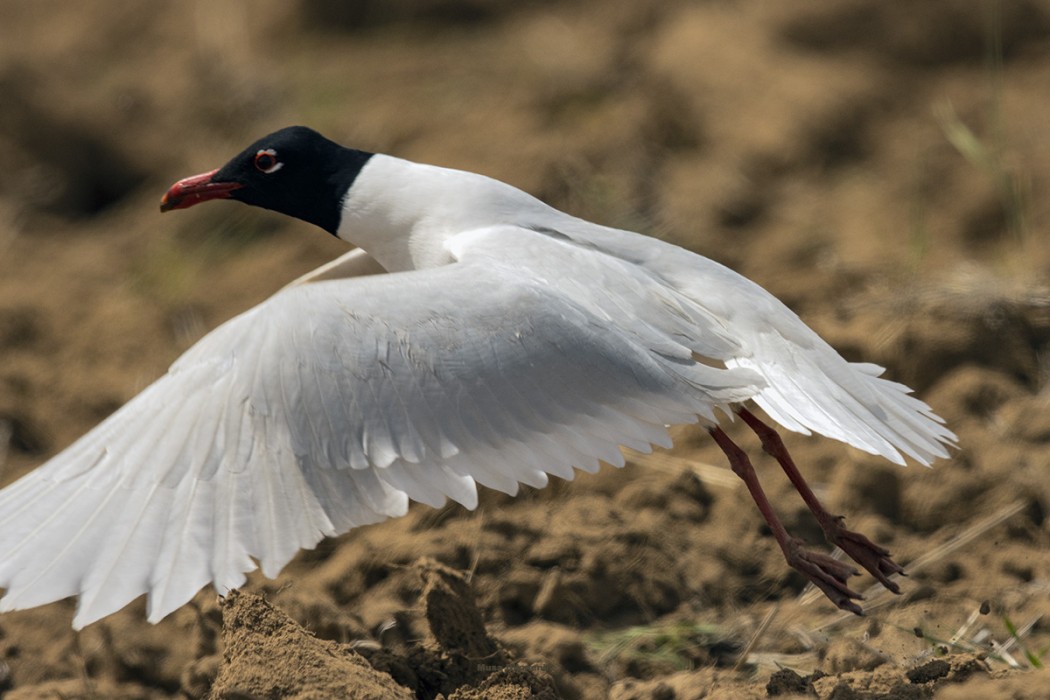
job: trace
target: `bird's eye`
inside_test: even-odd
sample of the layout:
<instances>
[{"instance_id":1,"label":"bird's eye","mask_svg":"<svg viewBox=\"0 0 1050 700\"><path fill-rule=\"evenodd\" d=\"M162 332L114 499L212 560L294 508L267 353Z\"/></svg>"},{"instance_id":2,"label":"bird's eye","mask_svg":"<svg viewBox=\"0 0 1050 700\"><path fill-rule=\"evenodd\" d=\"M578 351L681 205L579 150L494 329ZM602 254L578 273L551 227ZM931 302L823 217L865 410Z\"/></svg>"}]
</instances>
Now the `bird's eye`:
<instances>
[{"instance_id":1,"label":"bird's eye","mask_svg":"<svg viewBox=\"0 0 1050 700\"><path fill-rule=\"evenodd\" d=\"M280 169L284 164L277 159L276 151L272 149L265 149L257 152L254 158L254 165L256 169L265 174L270 174Z\"/></svg>"}]
</instances>

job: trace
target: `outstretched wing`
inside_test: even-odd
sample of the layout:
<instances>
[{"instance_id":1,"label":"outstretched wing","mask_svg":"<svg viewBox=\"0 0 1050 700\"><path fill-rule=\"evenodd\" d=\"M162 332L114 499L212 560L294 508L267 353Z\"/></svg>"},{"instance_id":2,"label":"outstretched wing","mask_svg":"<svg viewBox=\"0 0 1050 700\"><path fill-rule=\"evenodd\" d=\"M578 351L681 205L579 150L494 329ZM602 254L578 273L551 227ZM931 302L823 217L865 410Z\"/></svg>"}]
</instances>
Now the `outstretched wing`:
<instances>
[{"instance_id":1,"label":"outstretched wing","mask_svg":"<svg viewBox=\"0 0 1050 700\"><path fill-rule=\"evenodd\" d=\"M926 465L948 455L946 448L958 440L926 403L910 395L909 387L881 378L884 369L871 363L849 363L781 302L752 281L714 261L660 241L570 218L556 224L569 239L634 263L638 270L647 272L695 306L697 314L711 318L737 345L727 353L711 355L729 367L750 369L761 377L761 390L752 398L776 421L788 429L807 434L814 431L903 465L905 454Z\"/></svg>"},{"instance_id":2,"label":"outstretched wing","mask_svg":"<svg viewBox=\"0 0 1050 700\"><path fill-rule=\"evenodd\" d=\"M0 610L24 608L79 594L75 627L82 627L148 592L149 620L159 620L212 581L220 591L241 585L257 559L267 575L274 576L299 549L357 526L404 514L410 499L437 506L449 497L471 508L477 504L476 482L514 494L519 483L545 485L548 473L572 479L574 467L597 470L599 460L622 465L618 444L641 449L670 443L664 425L714 417L713 410L753 396L762 382L749 370L708 367L693 360L678 330L689 315L657 294L652 311L626 308L616 294L580 300L521 265L467 255L458 263L424 271L320 282L288 288L210 333L175 363L168 373L61 454L0 492L0 586L7 588ZM610 324L618 308L633 317Z\"/></svg>"}]
</instances>

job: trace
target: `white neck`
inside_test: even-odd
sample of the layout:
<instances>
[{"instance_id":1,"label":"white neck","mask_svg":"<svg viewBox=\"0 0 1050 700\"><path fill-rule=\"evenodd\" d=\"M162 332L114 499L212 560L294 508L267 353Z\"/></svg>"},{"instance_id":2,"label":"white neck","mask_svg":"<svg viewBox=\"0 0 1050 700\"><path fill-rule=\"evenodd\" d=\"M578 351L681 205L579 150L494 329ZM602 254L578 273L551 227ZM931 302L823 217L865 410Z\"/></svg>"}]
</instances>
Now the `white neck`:
<instances>
[{"instance_id":1,"label":"white neck","mask_svg":"<svg viewBox=\"0 0 1050 700\"><path fill-rule=\"evenodd\" d=\"M499 224L540 225L566 216L514 187L481 175L415 163L384 155L374 155L362 169L344 199L338 236L364 249L387 270L391 272L424 268L447 264L453 261L445 245L449 238L465 231Z\"/></svg>"}]
</instances>

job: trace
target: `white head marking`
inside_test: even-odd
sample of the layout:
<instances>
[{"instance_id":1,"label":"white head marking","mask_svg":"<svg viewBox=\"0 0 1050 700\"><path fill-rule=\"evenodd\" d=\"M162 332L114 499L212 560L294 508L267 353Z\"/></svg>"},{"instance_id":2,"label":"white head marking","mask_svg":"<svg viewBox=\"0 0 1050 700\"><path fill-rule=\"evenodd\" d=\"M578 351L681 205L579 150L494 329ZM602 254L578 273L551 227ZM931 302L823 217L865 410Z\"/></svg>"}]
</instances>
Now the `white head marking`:
<instances>
[{"instance_id":1,"label":"white head marking","mask_svg":"<svg viewBox=\"0 0 1050 700\"><path fill-rule=\"evenodd\" d=\"M269 148L260 150L256 154L254 160L255 167L261 172L267 174L271 174L281 169L284 164L277 157L276 150Z\"/></svg>"}]
</instances>

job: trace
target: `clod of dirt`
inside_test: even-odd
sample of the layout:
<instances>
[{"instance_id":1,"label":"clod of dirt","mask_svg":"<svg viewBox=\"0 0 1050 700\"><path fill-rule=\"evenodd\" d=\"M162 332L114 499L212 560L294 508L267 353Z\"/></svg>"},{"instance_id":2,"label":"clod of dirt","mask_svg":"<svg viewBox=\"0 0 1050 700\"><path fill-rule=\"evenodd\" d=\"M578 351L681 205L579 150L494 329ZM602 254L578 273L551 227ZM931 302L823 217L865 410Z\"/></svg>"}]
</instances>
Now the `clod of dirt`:
<instances>
[{"instance_id":1,"label":"clod of dirt","mask_svg":"<svg viewBox=\"0 0 1050 700\"><path fill-rule=\"evenodd\" d=\"M826 696L828 700L860 700L859 695L847 682L840 682L834 686L831 692Z\"/></svg>"},{"instance_id":2,"label":"clod of dirt","mask_svg":"<svg viewBox=\"0 0 1050 700\"><path fill-rule=\"evenodd\" d=\"M811 690L811 686L809 682L793 670L784 668L779 670L772 674L766 686L767 694L771 697L794 694L805 694Z\"/></svg>"},{"instance_id":3,"label":"clod of dirt","mask_svg":"<svg viewBox=\"0 0 1050 700\"><path fill-rule=\"evenodd\" d=\"M417 561L416 568L423 581L422 600L424 604L424 613L433 636L438 645L446 651L481 660L503 661L506 657L497 644L488 634L469 583L464 575L432 559L425 558Z\"/></svg>"},{"instance_id":4,"label":"clod of dirt","mask_svg":"<svg viewBox=\"0 0 1050 700\"><path fill-rule=\"evenodd\" d=\"M544 671L529 666L506 666L491 675L476 687L459 690L449 696L449 700L557 700L559 697L552 678Z\"/></svg>"},{"instance_id":5,"label":"clod of dirt","mask_svg":"<svg viewBox=\"0 0 1050 700\"><path fill-rule=\"evenodd\" d=\"M948 682L959 683L966 681L976 675L987 675L989 670L986 662L977 657L971 656L964 656L951 658L951 670L947 678Z\"/></svg>"},{"instance_id":6,"label":"clod of dirt","mask_svg":"<svg viewBox=\"0 0 1050 700\"><path fill-rule=\"evenodd\" d=\"M271 698L361 698L412 698L413 694L387 675L375 670L362 657L347 646L316 638L258 595L233 591L223 600L223 660L210 697L216 700L248 697Z\"/></svg>"},{"instance_id":7,"label":"clod of dirt","mask_svg":"<svg viewBox=\"0 0 1050 700\"><path fill-rule=\"evenodd\" d=\"M421 644L413 640L405 643L401 649L377 649L363 648L362 652L375 669L383 671L412 689L418 698L444 697L465 699L482 698L557 698L553 679L544 668L514 664L509 654L489 635L475 601L475 594L465 575L430 558L421 558L412 566L422 583L420 606L429 628L428 638Z\"/></svg>"},{"instance_id":8,"label":"clod of dirt","mask_svg":"<svg viewBox=\"0 0 1050 700\"><path fill-rule=\"evenodd\" d=\"M917 684L925 684L947 676L951 669L951 665L948 661L941 659L935 659L907 672L906 676L910 682Z\"/></svg>"},{"instance_id":9,"label":"clod of dirt","mask_svg":"<svg viewBox=\"0 0 1050 700\"><path fill-rule=\"evenodd\" d=\"M429 627L431 639L423 648L411 649L409 655L420 681L416 694L450 694L463 687L477 684L493 673L506 667L509 657L489 635L476 605L473 591L464 575L430 558L422 558L415 563L415 569L422 581L423 589L420 597L424 615Z\"/></svg>"}]
</instances>

